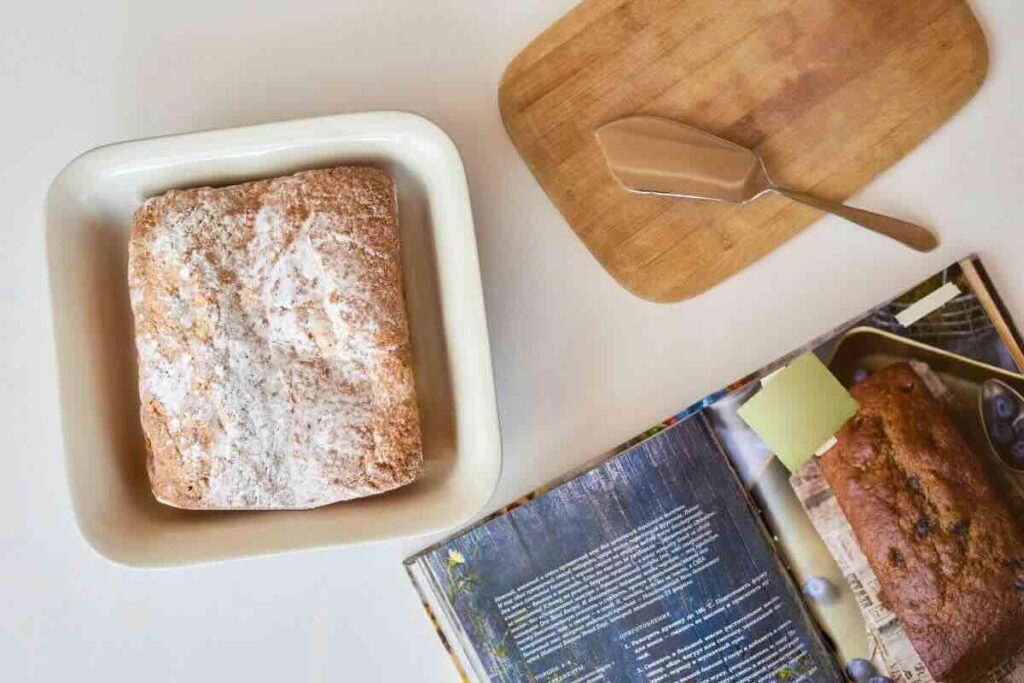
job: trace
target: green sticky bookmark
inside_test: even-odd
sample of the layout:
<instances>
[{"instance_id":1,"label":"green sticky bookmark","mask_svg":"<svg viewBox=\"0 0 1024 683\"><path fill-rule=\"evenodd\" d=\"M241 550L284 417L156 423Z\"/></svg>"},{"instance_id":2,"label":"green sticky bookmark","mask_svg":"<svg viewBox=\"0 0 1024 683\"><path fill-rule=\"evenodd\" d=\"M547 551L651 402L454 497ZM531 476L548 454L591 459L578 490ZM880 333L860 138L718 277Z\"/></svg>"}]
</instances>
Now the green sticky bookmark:
<instances>
[{"instance_id":1,"label":"green sticky bookmark","mask_svg":"<svg viewBox=\"0 0 1024 683\"><path fill-rule=\"evenodd\" d=\"M772 374L770 382L764 383L761 390L739 408L738 414L777 456L790 471L794 471L827 442L858 409L857 403L820 360L810 351L793 360L785 369Z\"/></svg>"}]
</instances>

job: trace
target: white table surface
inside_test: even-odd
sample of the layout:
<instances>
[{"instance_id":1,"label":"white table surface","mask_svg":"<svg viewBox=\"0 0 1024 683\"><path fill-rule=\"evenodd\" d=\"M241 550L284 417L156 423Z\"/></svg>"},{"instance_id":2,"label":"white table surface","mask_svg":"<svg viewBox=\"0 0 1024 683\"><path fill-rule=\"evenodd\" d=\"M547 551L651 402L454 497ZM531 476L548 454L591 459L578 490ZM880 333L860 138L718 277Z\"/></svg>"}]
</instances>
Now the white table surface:
<instances>
[{"instance_id":1,"label":"white table surface","mask_svg":"<svg viewBox=\"0 0 1024 683\"><path fill-rule=\"evenodd\" d=\"M618 287L574 236L527 171L504 132L496 107L496 86L505 65L532 37L571 6L574 0L307 0L298 2L97 0L56 6L33 1L6 8L0 26L0 216L0 429L5 442L0 492L0 676L6 681L453 681L457 678L404 576L400 561L432 540L427 538L154 572L120 568L94 554L77 532L66 492L44 254L42 199L51 179L71 157L102 142L366 109L395 108L421 112L448 130L462 151L472 192L503 432L504 475L491 506L498 506L613 446L695 399L784 353L971 251L979 251L1014 315L1024 322L1024 132L1024 2L996 0L975 4L992 43L991 73L980 94L940 131L857 197L857 203L937 227L944 243L933 255L921 256L832 218L822 221L757 264L696 300L672 305L647 304Z\"/></svg>"}]
</instances>

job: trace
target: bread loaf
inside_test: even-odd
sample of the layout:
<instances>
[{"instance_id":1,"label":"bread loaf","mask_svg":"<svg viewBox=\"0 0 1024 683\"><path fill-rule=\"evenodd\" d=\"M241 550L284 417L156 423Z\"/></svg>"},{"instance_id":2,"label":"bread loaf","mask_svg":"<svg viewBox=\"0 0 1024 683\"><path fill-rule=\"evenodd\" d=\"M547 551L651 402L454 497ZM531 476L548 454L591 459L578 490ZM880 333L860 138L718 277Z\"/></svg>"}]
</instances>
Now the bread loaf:
<instances>
[{"instance_id":1,"label":"bread loaf","mask_svg":"<svg viewBox=\"0 0 1024 683\"><path fill-rule=\"evenodd\" d=\"M160 501L181 508L224 509L307 508L382 492L411 482L421 469L420 435L402 283L394 183L386 171L348 166L226 187L174 190L146 202L134 216L129 247L129 284L136 331L142 420L153 492Z\"/></svg>"},{"instance_id":2,"label":"bread loaf","mask_svg":"<svg viewBox=\"0 0 1024 683\"><path fill-rule=\"evenodd\" d=\"M933 397L910 364L902 363L880 370L851 389L860 411L837 434L837 444L821 458L821 468L881 586L883 598L895 614L934 679L951 683L972 680L1024 645L1024 531L979 460L954 427L943 406Z\"/></svg>"}]
</instances>

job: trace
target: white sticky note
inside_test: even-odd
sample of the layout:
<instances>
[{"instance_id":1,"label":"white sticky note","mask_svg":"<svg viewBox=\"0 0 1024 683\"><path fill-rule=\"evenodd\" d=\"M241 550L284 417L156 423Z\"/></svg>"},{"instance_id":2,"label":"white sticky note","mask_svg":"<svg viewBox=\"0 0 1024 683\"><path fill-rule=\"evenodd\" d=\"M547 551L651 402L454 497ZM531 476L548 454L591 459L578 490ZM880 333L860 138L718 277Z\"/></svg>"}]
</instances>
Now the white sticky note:
<instances>
[{"instance_id":1,"label":"white sticky note","mask_svg":"<svg viewBox=\"0 0 1024 683\"><path fill-rule=\"evenodd\" d=\"M815 455L820 457L838 443L837 439L833 434L816 452L815 450Z\"/></svg>"},{"instance_id":2,"label":"white sticky note","mask_svg":"<svg viewBox=\"0 0 1024 683\"><path fill-rule=\"evenodd\" d=\"M916 302L895 316L898 322L904 327L908 327L949 302L961 293L958 287L952 282L948 282Z\"/></svg>"},{"instance_id":3,"label":"white sticky note","mask_svg":"<svg viewBox=\"0 0 1024 683\"><path fill-rule=\"evenodd\" d=\"M766 386L773 380L784 370L785 370L786 366L783 366L767 374L760 379L760 383L762 387Z\"/></svg>"}]
</instances>

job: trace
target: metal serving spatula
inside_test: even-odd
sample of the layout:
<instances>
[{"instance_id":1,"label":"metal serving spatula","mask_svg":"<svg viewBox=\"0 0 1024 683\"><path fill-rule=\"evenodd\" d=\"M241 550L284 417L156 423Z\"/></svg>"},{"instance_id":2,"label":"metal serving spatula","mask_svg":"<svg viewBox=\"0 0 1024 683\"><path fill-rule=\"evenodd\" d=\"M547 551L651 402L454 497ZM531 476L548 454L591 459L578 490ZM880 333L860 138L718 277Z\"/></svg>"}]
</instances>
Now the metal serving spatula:
<instances>
[{"instance_id":1,"label":"metal serving spatula","mask_svg":"<svg viewBox=\"0 0 1024 683\"><path fill-rule=\"evenodd\" d=\"M628 191L698 199L743 203L769 192L781 194L791 199L839 216L863 227L896 240L918 251L927 252L938 246L938 239L930 231L917 225L886 216L825 200L778 186L770 179L762 159L750 150L706 132L670 119L650 116L632 116L608 123L597 130L597 138L613 175Z\"/></svg>"}]
</instances>

